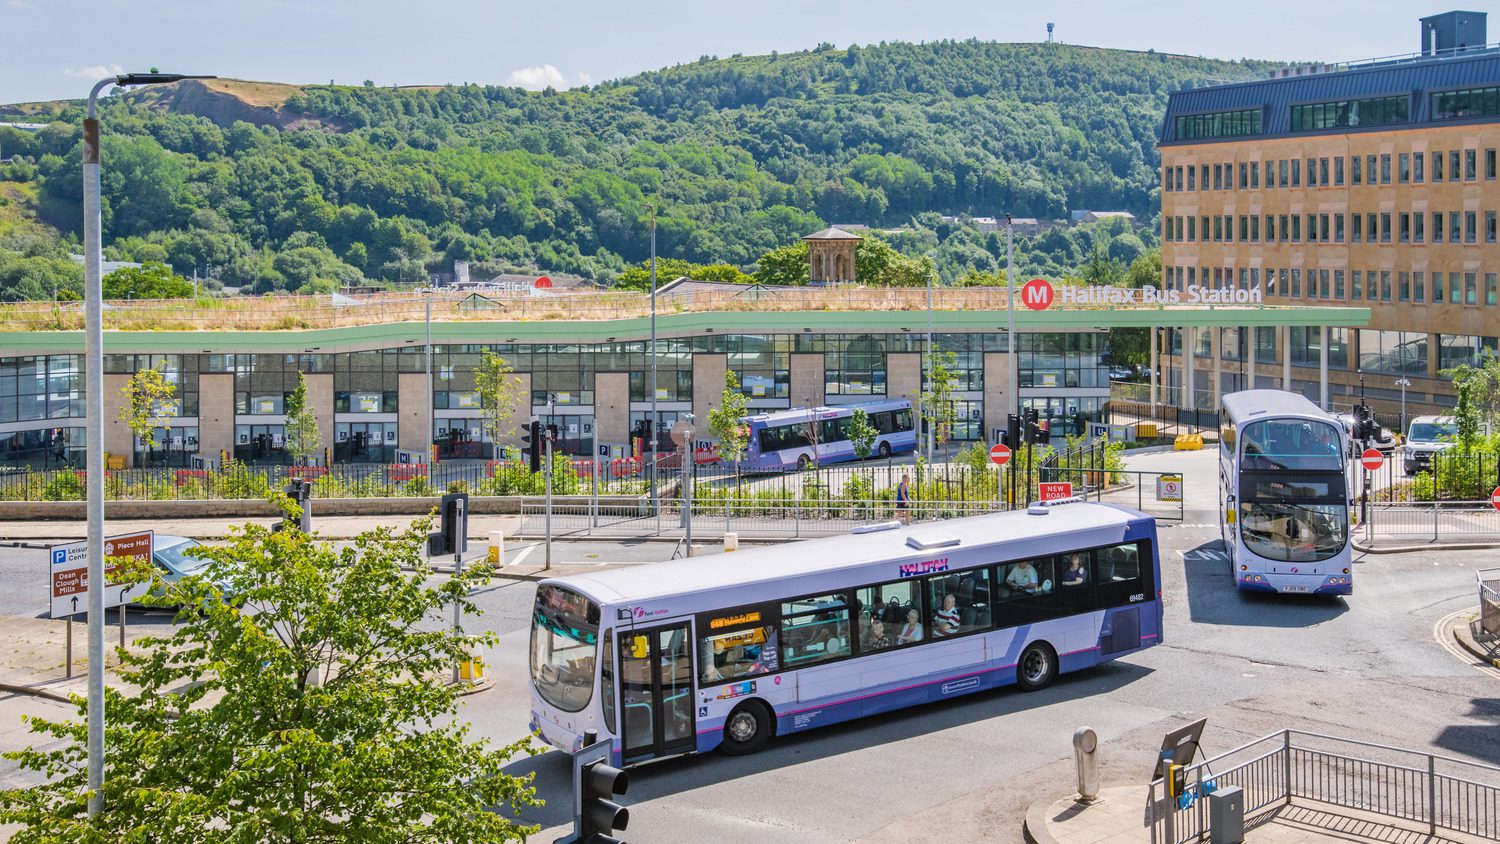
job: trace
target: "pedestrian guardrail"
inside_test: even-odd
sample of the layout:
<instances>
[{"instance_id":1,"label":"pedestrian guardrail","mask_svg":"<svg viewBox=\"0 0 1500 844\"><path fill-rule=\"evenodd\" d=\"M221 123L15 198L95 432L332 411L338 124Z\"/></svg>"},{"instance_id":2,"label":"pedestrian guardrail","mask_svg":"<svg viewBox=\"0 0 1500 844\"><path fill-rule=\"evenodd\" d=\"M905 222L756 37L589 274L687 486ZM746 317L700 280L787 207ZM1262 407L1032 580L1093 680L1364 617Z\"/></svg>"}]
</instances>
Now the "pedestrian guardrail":
<instances>
[{"instance_id":1,"label":"pedestrian guardrail","mask_svg":"<svg viewBox=\"0 0 1500 844\"><path fill-rule=\"evenodd\" d=\"M1476 571L1476 577L1478 581L1480 611L1474 631L1476 639L1493 648L1500 645L1500 567Z\"/></svg>"},{"instance_id":2,"label":"pedestrian guardrail","mask_svg":"<svg viewBox=\"0 0 1500 844\"><path fill-rule=\"evenodd\" d=\"M1398 544L1417 542L1500 542L1500 512L1488 501L1448 501L1440 502L1393 504L1370 503L1362 509L1364 513L1363 533L1366 544L1373 547L1381 543Z\"/></svg>"},{"instance_id":3,"label":"pedestrian guardrail","mask_svg":"<svg viewBox=\"0 0 1500 844\"><path fill-rule=\"evenodd\" d=\"M1426 826L1429 837L1443 829L1491 839L1500 838L1500 767L1439 755L1288 729L1265 737L1185 768L1184 792L1175 798L1168 796L1164 780L1152 781L1149 792L1151 842L1155 844L1182 844L1207 840L1209 794L1232 785L1243 790L1246 824L1295 800L1381 815Z\"/></svg>"}]
</instances>

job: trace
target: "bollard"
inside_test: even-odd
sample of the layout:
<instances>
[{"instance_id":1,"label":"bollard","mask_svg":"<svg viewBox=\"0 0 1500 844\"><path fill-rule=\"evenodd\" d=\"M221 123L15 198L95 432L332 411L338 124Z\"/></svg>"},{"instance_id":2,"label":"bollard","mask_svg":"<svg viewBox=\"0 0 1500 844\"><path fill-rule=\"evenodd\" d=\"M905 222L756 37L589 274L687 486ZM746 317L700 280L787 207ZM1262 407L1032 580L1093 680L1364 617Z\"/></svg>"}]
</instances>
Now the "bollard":
<instances>
[{"instance_id":1,"label":"bollard","mask_svg":"<svg viewBox=\"0 0 1500 844\"><path fill-rule=\"evenodd\" d=\"M726 553L738 550L738 539L737 532L725 532L723 538L723 551Z\"/></svg>"},{"instance_id":2,"label":"bollard","mask_svg":"<svg viewBox=\"0 0 1500 844\"><path fill-rule=\"evenodd\" d=\"M1100 783L1098 741L1096 732L1090 727L1080 727L1075 732L1073 737L1079 796L1077 802L1087 805L1097 802Z\"/></svg>"},{"instance_id":3,"label":"bollard","mask_svg":"<svg viewBox=\"0 0 1500 844\"><path fill-rule=\"evenodd\" d=\"M484 681L484 663L482 653L477 650L470 654L469 659L461 663L459 675L461 680L465 680L475 684Z\"/></svg>"},{"instance_id":4,"label":"bollard","mask_svg":"<svg viewBox=\"0 0 1500 844\"><path fill-rule=\"evenodd\" d=\"M489 532L489 540L487 561L490 565L498 568L504 564L504 534L502 529Z\"/></svg>"}]
</instances>

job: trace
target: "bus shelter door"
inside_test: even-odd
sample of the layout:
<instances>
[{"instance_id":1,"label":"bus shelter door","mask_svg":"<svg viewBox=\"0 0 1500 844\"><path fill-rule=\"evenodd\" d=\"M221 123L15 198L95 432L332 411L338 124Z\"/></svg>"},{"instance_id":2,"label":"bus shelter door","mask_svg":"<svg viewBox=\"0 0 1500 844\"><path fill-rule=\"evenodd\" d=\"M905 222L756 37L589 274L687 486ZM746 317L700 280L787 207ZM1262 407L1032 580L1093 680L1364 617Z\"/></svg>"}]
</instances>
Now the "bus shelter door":
<instances>
[{"instance_id":1,"label":"bus shelter door","mask_svg":"<svg viewBox=\"0 0 1500 844\"><path fill-rule=\"evenodd\" d=\"M691 751L696 743L692 657L688 624L678 624L620 632L619 638L623 757L626 763Z\"/></svg>"}]
</instances>

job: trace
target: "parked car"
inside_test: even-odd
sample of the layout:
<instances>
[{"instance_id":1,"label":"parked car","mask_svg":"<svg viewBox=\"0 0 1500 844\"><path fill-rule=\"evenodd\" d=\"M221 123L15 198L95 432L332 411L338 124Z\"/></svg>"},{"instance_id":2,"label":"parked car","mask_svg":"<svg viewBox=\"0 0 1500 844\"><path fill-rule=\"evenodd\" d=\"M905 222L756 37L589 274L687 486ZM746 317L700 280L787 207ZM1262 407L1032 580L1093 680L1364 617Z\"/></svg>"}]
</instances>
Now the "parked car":
<instances>
[{"instance_id":1,"label":"parked car","mask_svg":"<svg viewBox=\"0 0 1500 844\"><path fill-rule=\"evenodd\" d=\"M1433 456L1454 446L1457 438L1457 425L1453 417L1419 416L1411 421L1403 451L1403 469L1408 476L1430 468Z\"/></svg>"},{"instance_id":2,"label":"parked car","mask_svg":"<svg viewBox=\"0 0 1500 844\"><path fill-rule=\"evenodd\" d=\"M197 540L180 536L156 534L153 543L153 561L164 585L174 584L186 577L196 575L201 576L210 564L208 559L190 555L188 551L201 545ZM153 594L160 595L165 593L159 587ZM220 584L221 591L225 588L224 584Z\"/></svg>"}]
</instances>

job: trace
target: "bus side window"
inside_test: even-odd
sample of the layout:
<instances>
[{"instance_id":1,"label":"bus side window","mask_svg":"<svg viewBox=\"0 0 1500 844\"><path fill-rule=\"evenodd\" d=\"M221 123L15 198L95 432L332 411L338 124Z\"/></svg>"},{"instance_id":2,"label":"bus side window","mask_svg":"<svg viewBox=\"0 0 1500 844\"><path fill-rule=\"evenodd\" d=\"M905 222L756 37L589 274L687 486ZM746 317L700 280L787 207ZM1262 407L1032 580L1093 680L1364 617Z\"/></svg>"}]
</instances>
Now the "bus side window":
<instances>
[{"instance_id":1,"label":"bus side window","mask_svg":"<svg viewBox=\"0 0 1500 844\"><path fill-rule=\"evenodd\" d=\"M1094 553L1095 563L1094 577L1099 605L1103 607L1125 605L1142 598L1149 589L1142 576L1142 553L1149 553L1149 546L1127 543L1116 546L1100 549Z\"/></svg>"},{"instance_id":2,"label":"bus side window","mask_svg":"<svg viewBox=\"0 0 1500 844\"><path fill-rule=\"evenodd\" d=\"M613 630L605 630L600 634L601 650L601 699L604 720L607 730L612 734L618 734L619 730L615 722L615 699L613 653Z\"/></svg>"}]
</instances>

